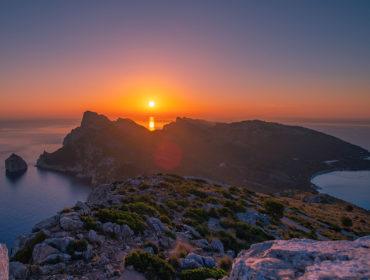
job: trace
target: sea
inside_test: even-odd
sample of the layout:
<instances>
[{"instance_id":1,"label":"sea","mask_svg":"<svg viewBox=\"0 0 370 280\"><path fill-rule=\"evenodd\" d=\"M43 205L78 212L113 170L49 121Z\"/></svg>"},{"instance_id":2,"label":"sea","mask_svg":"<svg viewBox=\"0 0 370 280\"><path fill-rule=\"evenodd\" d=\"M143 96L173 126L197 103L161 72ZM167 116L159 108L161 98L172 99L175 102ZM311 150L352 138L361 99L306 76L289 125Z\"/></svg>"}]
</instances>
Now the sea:
<instances>
[{"instance_id":1,"label":"sea","mask_svg":"<svg viewBox=\"0 0 370 280\"><path fill-rule=\"evenodd\" d=\"M66 207L73 207L77 201L85 201L92 188L88 183L59 173L37 169L35 166L38 156L44 151L52 152L61 147L63 139L68 132L79 125L80 120L76 119L29 120L0 120L0 243L4 243L11 249L17 236L31 232L33 225L42 220L51 216ZM313 182L320 187L320 191L351 202L366 209L370 209L370 171L355 171L353 172L333 172L319 175L313 178ZM288 120L276 120L288 124L300 125L327 133L370 150L370 121L337 121ZM16 153L25 159L28 165L28 170L21 176L14 178L6 175L4 161L12 153ZM152 126L149 121L148 128Z\"/></svg>"}]
</instances>

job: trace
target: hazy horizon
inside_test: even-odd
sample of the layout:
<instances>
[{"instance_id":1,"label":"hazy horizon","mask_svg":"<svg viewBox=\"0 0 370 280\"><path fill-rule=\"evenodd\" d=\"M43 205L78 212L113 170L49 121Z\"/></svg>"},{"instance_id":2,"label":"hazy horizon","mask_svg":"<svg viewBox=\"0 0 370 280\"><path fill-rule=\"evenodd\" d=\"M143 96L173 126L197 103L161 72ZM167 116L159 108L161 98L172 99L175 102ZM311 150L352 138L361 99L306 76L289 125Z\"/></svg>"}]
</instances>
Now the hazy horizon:
<instances>
[{"instance_id":1,"label":"hazy horizon","mask_svg":"<svg viewBox=\"0 0 370 280\"><path fill-rule=\"evenodd\" d=\"M188 1L176 3L162 0L158 1L119 2L81 1L46 2L42 1L3 1L0 5L0 35L2 39L0 57L0 118L78 117L86 108L111 116L126 115L142 116L159 114L167 116L182 115L201 118L215 117L220 118L291 118L370 118L370 3L366 1L232 1L227 5L222 1ZM147 106L149 99L157 103L152 109Z\"/></svg>"}]
</instances>

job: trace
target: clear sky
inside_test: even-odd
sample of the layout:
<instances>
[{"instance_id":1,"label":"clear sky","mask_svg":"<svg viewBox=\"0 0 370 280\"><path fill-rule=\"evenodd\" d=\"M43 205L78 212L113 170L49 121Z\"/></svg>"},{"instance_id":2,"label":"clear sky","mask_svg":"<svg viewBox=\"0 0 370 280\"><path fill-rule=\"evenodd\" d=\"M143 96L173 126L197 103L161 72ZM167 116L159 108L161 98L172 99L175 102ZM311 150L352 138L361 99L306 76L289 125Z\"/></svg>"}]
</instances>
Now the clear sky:
<instances>
[{"instance_id":1,"label":"clear sky","mask_svg":"<svg viewBox=\"0 0 370 280\"><path fill-rule=\"evenodd\" d=\"M363 0L349 1L332 0L304 1L222 0L146 1L96 1L92 0L28 1L1 0L0 5L0 118L23 117L79 117L84 110L93 110L112 116L138 116L150 113L166 116L179 115L183 116L225 119L236 118L304 117L370 118L370 1ZM149 100L154 100L157 105L151 109L148 105Z\"/></svg>"}]
</instances>

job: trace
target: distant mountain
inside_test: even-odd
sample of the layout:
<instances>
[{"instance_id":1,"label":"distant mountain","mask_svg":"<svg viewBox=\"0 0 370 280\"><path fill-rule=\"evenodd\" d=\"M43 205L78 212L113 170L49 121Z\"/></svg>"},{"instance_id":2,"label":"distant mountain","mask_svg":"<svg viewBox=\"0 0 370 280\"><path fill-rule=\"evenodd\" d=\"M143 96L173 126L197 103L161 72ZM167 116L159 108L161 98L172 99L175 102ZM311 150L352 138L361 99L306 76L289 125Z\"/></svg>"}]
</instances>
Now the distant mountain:
<instances>
[{"instance_id":1,"label":"distant mountain","mask_svg":"<svg viewBox=\"0 0 370 280\"><path fill-rule=\"evenodd\" d=\"M44 152L37 161L38 167L69 173L79 177L91 179L94 184L131 177L146 173L167 172L209 178L222 182L239 186L246 186L251 189L262 192L273 192L289 189L310 190L310 177L319 172L334 169L370 169L370 161L363 159L370 155L368 151L332 136L306 128L256 120L227 123L216 123L186 118L178 118L160 130L151 132L128 118L111 121L103 115L87 111L84 115L80 127L74 129L65 137L62 148L52 153Z\"/></svg>"}]
</instances>

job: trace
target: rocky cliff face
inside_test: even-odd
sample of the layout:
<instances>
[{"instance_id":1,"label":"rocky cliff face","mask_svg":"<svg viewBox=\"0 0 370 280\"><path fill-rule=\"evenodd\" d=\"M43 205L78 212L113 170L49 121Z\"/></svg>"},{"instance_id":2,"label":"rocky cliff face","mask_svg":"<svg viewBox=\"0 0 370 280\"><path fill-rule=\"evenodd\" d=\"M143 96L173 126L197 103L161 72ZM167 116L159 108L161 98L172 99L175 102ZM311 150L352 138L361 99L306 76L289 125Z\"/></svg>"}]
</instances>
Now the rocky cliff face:
<instances>
[{"instance_id":1,"label":"rocky cliff face","mask_svg":"<svg viewBox=\"0 0 370 280\"><path fill-rule=\"evenodd\" d=\"M247 251L242 251L234 261L232 271L228 280L270 279L297 279L301 280L316 279L370 279L370 235L353 241L341 240L343 241L320 241L296 239L290 240L278 240L255 244Z\"/></svg>"},{"instance_id":2,"label":"rocky cliff face","mask_svg":"<svg viewBox=\"0 0 370 280\"><path fill-rule=\"evenodd\" d=\"M218 184L212 181L198 178L186 178L172 174L158 174L142 176L99 186L92 191L86 203L80 202L70 209L64 209L55 215L35 225L31 233L18 238L11 253L10 272L11 279L65 279L84 280L107 279L133 279L134 276L139 278L171 280L178 276L182 279L194 279L221 278L225 276L231 267L232 259L242 250L247 249L253 244L269 240L297 237L321 240L353 238L370 232L370 225L361 221L368 221L369 216L368 212L355 206L348 215L353 221L353 228L340 228L339 222L340 216L331 215L332 221L326 216L330 213L342 214L347 203L331 198L330 203L304 203L301 197L273 197L241 188ZM230 277L237 280L247 263L245 256L249 259L255 257L254 268L258 267L259 259L266 262L259 270L266 269L266 274L277 275L279 264L290 275L299 275L303 268L318 266L317 271L321 271L321 266L326 255L331 260L337 260L354 267L365 265L363 258L368 240L355 243L361 254L357 259L346 251L351 246L349 240L343 243L344 252L339 251L342 243L321 242L297 239L289 241L274 241L252 246L251 251L243 251L234 262L234 269ZM305 193L304 197L319 196L311 193ZM269 267L269 260L273 260L273 268ZM263 250L270 255L264 259ZM322 266L322 272L329 268ZM325 247L335 248L326 251Z\"/></svg>"},{"instance_id":3,"label":"rocky cliff face","mask_svg":"<svg viewBox=\"0 0 370 280\"><path fill-rule=\"evenodd\" d=\"M5 161L5 167L7 172L12 173L17 173L24 172L26 169L27 171L27 163L19 156L13 153Z\"/></svg>"},{"instance_id":4,"label":"rocky cliff face","mask_svg":"<svg viewBox=\"0 0 370 280\"><path fill-rule=\"evenodd\" d=\"M0 244L0 280L8 280L9 271L9 267L8 252L7 248L5 244Z\"/></svg>"},{"instance_id":5,"label":"rocky cliff face","mask_svg":"<svg viewBox=\"0 0 370 280\"><path fill-rule=\"evenodd\" d=\"M63 147L53 153L43 153L36 164L40 167L70 173L80 177L92 179L93 183L106 183L113 179L127 178L143 174L168 171L184 175L195 175L264 192L273 192L285 189L310 189L310 177L320 171L338 168L370 168L370 161L362 159L369 155L368 151L331 136L305 128L260 121L246 121L234 123L213 123L185 118L178 118L173 122L165 126L163 130L151 132L129 119L108 120L105 116L90 112L85 112L80 126L67 135L63 143ZM338 161L330 162L330 167L327 162L334 159Z\"/></svg>"}]
</instances>

